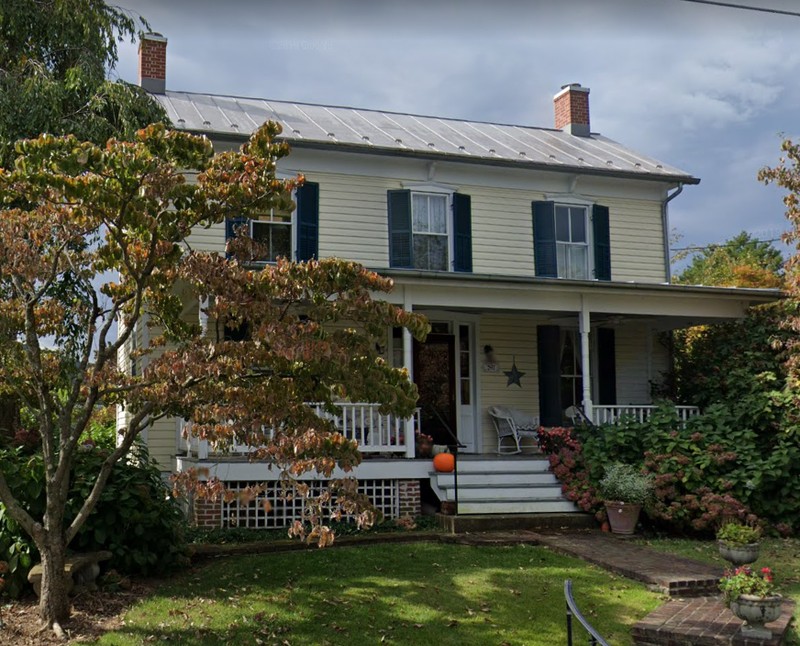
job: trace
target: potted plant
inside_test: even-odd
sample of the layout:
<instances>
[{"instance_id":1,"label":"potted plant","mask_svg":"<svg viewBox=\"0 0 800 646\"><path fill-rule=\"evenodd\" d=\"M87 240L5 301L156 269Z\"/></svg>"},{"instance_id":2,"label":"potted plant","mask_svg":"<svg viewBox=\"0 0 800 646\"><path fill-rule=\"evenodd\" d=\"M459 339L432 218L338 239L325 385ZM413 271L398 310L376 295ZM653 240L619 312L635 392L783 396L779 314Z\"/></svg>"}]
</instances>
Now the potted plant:
<instances>
[{"instance_id":1,"label":"potted plant","mask_svg":"<svg viewBox=\"0 0 800 646\"><path fill-rule=\"evenodd\" d=\"M608 466L600 483L599 488L604 500L609 523L612 533L628 535L633 534L643 505L650 499L653 489L652 479L631 465L620 463L616 463Z\"/></svg>"},{"instance_id":2,"label":"potted plant","mask_svg":"<svg viewBox=\"0 0 800 646\"><path fill-rule=\"evenodd\" d=\"M774 591L773 574L768 566L755 571L745 564L732 571L727 571L720 581L719 586L725 603L737 617L745 622L742 628L743 637L765 640L771 638L771 631L765 628L764 624L774 621L781 616L782 597Z\"/></svg>"},{"instance_id":3,"label":"potted plant","mask_svg":"<svg viewBox=\"0 0 800 646\"><path fill-rule=\"evenodd\" d=\"M718 530L716 535L720 555L733 564L738 566L752 563L757 560L759 553L759 543L762 532L761 528L755 525L743 524L735 522L725 522Z\"/></svg>"},{"instance_id":4,"label":"potted plant","mask_svg":"<svg viewBox=\"0 0 800 646\"><path fill-rule=\"evenodd\" d=\"M432 456L433 448L433 440L432 436L419 432L415 432L415 457L420 458L429 458Z\"/></svg>"}]
</instances>

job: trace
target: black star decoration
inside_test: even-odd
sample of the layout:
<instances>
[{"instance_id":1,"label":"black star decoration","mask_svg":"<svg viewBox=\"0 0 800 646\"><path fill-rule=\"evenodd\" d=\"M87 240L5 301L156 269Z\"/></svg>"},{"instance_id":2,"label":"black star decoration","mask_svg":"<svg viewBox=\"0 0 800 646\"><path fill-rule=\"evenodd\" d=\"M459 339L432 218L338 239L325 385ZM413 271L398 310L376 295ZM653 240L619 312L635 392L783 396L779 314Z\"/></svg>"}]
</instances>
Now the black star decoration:
<instances>
[{"instance_id":1,"label":"black star decoration","mask_svg":"<svg viewBox=\"0 0 800 646\"><path fill-rule=\"evenodd\" d=\"M521 388L521 378L527 373L521 372L517 369L514 356L512 363L512 367L510 371L504 371L504 373L508 379L507 386L515 384Z\"/></svg>"}]
</instances>

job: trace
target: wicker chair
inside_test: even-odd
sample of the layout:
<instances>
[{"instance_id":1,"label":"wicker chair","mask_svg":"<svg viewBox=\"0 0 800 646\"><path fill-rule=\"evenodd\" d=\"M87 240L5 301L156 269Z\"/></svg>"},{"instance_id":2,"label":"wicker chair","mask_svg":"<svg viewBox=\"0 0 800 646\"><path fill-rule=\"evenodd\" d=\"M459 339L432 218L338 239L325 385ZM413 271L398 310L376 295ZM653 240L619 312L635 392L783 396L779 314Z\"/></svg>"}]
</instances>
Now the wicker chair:
<instances>
[{"instance_id":1,"label":"wicker chair","mask_svg":"<svg viewBox=\"0 0 800 646\"><path fill-rule=\"evenodd\" d=\"M498 438L497 454L502 455L518 454L522 452L521 439L527 437L538 441L538 436L539 418L514 409L497 406L488 407L488 413L494 425ZM503 446L503 440L509 438L514 442L514 446Z\"/></svg>"}]
</instances>

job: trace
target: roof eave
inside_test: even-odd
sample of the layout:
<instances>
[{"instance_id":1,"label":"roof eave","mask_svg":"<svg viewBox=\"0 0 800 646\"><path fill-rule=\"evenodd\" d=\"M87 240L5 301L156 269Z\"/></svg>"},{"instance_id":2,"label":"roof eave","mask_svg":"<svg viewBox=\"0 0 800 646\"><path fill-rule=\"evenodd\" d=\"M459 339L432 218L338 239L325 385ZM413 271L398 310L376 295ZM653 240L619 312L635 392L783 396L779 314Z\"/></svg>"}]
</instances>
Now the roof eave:
<instances>
[{"instance_id":1,"label":"roof eave","mask_svg":"<svg viewBox=\"0 0 800 646\"><path fill-rule=\"evenodd\" d=\"M442 152L428 152L333 142L325 142L279 137L277 138L288 143L293 147L317 150L332 150L350 153L411 158L433 161L446 160L450 162L536 170L550 172L581 174L595 176L663 182L673 184L696 185L701 182L700 178L689 175L680 175L661 173L635 172L614 169L606 170L566 164L552 164L530 161L516 161L483 157L470 157ZM184 131L231 143L238 143L248 140L248 135L238 133L185 129Z\"/></svg>"}]
</instances>

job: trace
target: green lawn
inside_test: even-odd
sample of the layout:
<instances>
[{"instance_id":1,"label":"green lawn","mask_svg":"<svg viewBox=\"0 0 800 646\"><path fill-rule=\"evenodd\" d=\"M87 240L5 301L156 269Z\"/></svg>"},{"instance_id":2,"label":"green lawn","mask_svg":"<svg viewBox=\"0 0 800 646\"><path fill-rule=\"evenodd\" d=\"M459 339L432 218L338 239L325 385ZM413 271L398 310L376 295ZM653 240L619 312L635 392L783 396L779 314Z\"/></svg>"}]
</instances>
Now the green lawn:
<instances>
[{"instance_id":1,"label":"green lawn","mask_svg":"<svg viewBox=\"0 0 800 646\"><path fill-rule=\"evenodd\" d=\"M225 558L195 569L175 579L129 611L122 629L105 635L99 643L107 646L166 642L196 646L215 644L404 644L515 645L548 646L565 642L564 579L572 578L577 605L611 644L631 644L629 628L659 604L659 597L642 586L571 558L557 555L540 546L486 547L418 543L398 545L375 545Z\"/></svg>"}]
</instances>

